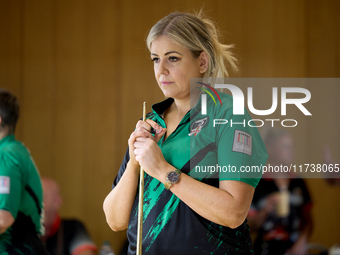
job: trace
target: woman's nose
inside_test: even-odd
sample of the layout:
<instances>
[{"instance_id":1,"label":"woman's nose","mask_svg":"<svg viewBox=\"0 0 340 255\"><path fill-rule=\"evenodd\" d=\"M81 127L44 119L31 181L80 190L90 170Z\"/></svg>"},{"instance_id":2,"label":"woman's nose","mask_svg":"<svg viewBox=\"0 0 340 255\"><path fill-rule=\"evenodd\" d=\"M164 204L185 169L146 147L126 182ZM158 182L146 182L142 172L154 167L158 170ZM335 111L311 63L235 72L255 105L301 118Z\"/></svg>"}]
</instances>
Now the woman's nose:
<instances>
[{"instance_id":1,"label":"woman's nose","mask_svg":"<svg viewBox=\"0 0 340 255\"><path fill-rule=\"evenodd\" d=\"M161 61L158 66L158 70L157 70L160 75L165 75L169 74L169 70L168 69L165 61Z\"/></svg>"}]
</instances>

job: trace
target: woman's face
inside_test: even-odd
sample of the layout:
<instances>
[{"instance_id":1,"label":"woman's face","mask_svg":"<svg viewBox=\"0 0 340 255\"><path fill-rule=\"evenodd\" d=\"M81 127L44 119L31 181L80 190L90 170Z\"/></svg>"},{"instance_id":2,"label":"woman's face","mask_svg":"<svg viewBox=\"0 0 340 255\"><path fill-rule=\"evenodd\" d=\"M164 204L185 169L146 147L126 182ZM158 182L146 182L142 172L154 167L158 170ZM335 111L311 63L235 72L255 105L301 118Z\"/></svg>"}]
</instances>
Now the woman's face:
<instances>
[{"instance_id":1,"label":"woman's face","mask_svg":"<svg viewBox=\"0 0 340 255\"><path fill-rule=\"evenodd\" d=\"M202 54L196 59L191 52L191 51L179 45L172 39L164 35L157 38L152 42L151 49L151 56L154 66L155 77L161 89L166 97L171 97L175 99L182 100L190 99L190 78L198 78L203 77L204 67L202 64Z\"/></svg>"}]
</instances>

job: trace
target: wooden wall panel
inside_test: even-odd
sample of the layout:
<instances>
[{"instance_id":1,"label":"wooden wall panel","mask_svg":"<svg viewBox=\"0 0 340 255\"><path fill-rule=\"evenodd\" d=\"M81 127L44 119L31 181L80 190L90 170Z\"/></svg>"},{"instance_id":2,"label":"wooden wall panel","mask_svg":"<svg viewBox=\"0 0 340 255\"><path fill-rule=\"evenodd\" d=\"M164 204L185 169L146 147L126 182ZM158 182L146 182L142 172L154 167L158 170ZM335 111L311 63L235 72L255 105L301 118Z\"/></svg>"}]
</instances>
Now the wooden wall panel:
<instances>
[{"instance_id":1,"label":"wooden wall panel","mask_svg":"<svg viewBox=\"0 0 340 255\"><path fill-rule=\"evenodd\" d=\"M58 137L53 142L53 151L54 175L58 180L62 182L62 190L68 197L64 202L62 210L66 216L69 211L81 216L83 210L85 198L84 193L86 170L85 152L86 136L86 112L87 108L86 99L86 88L84 85L85 76L84 67L85 63L84 50L84 21L85 15L82 1L57 1L54 8L56 20L55 25L55 44L54 48L55 60L55 69L54 114L54 137ZM65 172L67 168L67 178L65 178Z\"/></svg>"},{"instance_id":2,"label":"wooden wall panel","mask_svg":"<svg viewBox=\"0 0 340 255\"><path fill-rule=\"evenodd\" d=\"M2 11L3 15L0 16L0 30L2 33L0 39L0 73L1 87L7 87L11 86L13 93L19 94L20 90L20 76L21 58L20 43L22 42L21 33L21 27L22 9L18 7L18 1L0 1L0 8Z\"/></svg>"},{"instance_id":3,"label":"wooden wall panel","mask_svg":"<svg viewBox=\"0 0 340 255\"><path fill-rule=\"evenodd\" d=\"M250 1L176 0L165 3L150 1L148 5L137 1L54 0L48 1L0 0L0 87L6 87L18 95L22 108L22 114L16 135L29 146L43 176L54 177L60 184L65 202L61 212L64 217L77 217L85 222L98 246L105 238L111 241L117 252L125 239L125 232L114 233L107 227L102 209L103 199L109 191L126 149L128 137L142 113L142 102L147 100L149 112L152 104L164 99L154 78L153 67L145 42L149 30L156 21L173 11L194 11L204 6L205 13L216 22L222 33L223 43L235 43L235 50L240 61L240 73L232 77L339 77L339 17L336 13L340 6L338 0L316 1L293 0L283 1ZM292 131L297 147L297 161L322 163L322 148L324 143L330 144L335 158L340 159L339 134L338 130L340 106L338 102L339 85L331 88L314 87L309 109L317 116L322 116L323 120L317 119L321 124L315 125L315 119L300 118L299 128ZM340 232L335 226L340 224L338 217L340 213L339 202L340 189L327 186L323 180L308 179L308 183L315 202L313 211L317 224L311 241L330 245L340 240ZM270 91L266 91L258 105L260 109L270 105Z\"/></svg>"},{"instance_id":4,"label":"wooden wall panel","mask_svg":"<svg viewBox=\"0 0 340 255\"><path fill-rule=\"evenodd\" d=\"M307 1L305 9L306 11L306 44L307 48L306 57L306 76L311 77L340 77L340 58L339 49L340 41L339 37L340 25L340 20L339 16L340 2L335 0L330 0L326 1ZM323 147L328 144L332 150L333 157L340 163L339 127L340 121L339 117L340 109L339 99L340 91L339 84L326 87L323 83L313 87L315 98L311 107L313 111L316 115L320 116L317 122L308 121L309 131L311 139L309 139L310 147L310 156L309 161L315 161L322 162ZM311 192L315 202L313 213L315 225L312 241L321 243L329 246L335 243L339 243L340 237L340 230L336 227L340 225L340 205L339 201L340 193L340 189L328 186L323 180L317 179L309 179L308 182L311 187Z\"/></svg>"},{"instance_id":5,"label":"wooden wall panel","mask_svg":"<svg viewBox=\"0 0 340 255\"><path fill-rule=\"evenodd\" d=\"M88 1L85 6L86 11L85 22L85 56L84 91L86 91L86 118L84 124L86 128L85 148L85 162L84 169L85 173L84 177L85 183L84 195L89 201L93 201L91 207L83 208L84 212L83 215L85 219L92 218L95 214L95 219L88 223L88 227L92 229L92 234L98 239L98 246L104 240L109 239L117 250L126 238L124 233L115 233L110 230L105 220L102 205L104 199L106 195L111 189L112 182L125 152L125 144L121 132L121 104L122 98L121 93L122 89L121 78L121 41L118 35L121 33L121 27L120 2L105 1L101 1L100 4L96 1Z\"/></svg>"},{"instance_id":6,"label":"wooden wall panel","mask_svg":"<svg viewBox=\"0 0 340 255\"><path fill-rule=\"evenodd\" d=\"M39 1L26 2L22 2L23 16L23 32L22 43L23 61L21 110L21 124L24 125L23 130L23 138L29 147L34 158L39 162L38 167L41 172L49 171L52 153L50 145L52 141L52 109L53 105L52 96L53 73L52 36L52 2Z\"/></svg>"},{"instance_id":7,"label":"wooden wall panel","mask_svg":"<svg viewBox=\"0 0 340 255\"><path fill-rule=\"evenodd\" d=\"M281 78L282 77L305 77L305 47L305 25L306 25L304 8L305 6L305 1L299 0L298 1L292 0L287 1L275 1L273 16L274 16L273 23L273 33L274 37L273 44L273 77Z\"/></svg>"},{"instance_id":8,"label":"wooden wall panel","mask_svg":"<svg viewBox=\"0 0 340 255\"><path fill-rule=\"evenodd\" d=\"M0 29L1 33L0 40L0 87L12 90L21 102L22 96L21 86L22 84L22 58L23 54L21 45L23 42L22 34L23 16L23 9L20 4L20 0L15 1L0 1L0 9L1 13L0 18ZM22 136L21 122L17 124L16 133L18 137Z\"/></svg>"}]
</instances>

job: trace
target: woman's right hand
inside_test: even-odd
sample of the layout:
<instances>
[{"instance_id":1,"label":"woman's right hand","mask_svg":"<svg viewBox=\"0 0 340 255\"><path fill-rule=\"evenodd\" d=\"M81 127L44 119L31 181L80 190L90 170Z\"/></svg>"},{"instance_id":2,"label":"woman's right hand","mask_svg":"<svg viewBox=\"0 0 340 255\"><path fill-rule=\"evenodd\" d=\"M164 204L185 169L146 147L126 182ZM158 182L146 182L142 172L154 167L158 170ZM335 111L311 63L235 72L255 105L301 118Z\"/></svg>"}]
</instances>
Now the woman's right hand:
<instances>
[{"instance_id":1,"label":"woman's right hand","mask_svg":"<svg viewBox=\"0 0 340 255\"><path fill-rule=\"evenodd\" d=\"M135 158L134 149L135 149L134 144L137 138L140 137L148 138L152 139L157 143L164 134L165 134L166 130L167 129L163 128L155 122L149 119L145 121L140 120L137 122L135 131L131 133L129 140L128 139L129 151L130 160L129 163L131 164L135 167L138 167L139 163L138 162ZM156 132L154 136L151 133L151 129L153 128Z\"/></svg>"}]
</instances>

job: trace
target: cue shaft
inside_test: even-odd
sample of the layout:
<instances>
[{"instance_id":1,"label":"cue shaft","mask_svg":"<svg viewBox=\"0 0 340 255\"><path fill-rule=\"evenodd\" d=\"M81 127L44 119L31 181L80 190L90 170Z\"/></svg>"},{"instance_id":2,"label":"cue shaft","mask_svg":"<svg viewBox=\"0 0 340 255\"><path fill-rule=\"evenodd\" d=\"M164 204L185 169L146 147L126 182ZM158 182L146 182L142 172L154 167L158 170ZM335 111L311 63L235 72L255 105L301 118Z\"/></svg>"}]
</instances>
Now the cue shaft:
<instances>
[{"instance_id":1,"label":"cue shaft","mask_svg":"<svg viewBox=\"0 0 340 255\"><path fill-rule=\"evenodd\" d=\"M140 172L139 191L139 198L138 217L137 236L137 247L136 253L137 255L141 255L142 253L142 241L143 235L142 237L143 229L143 207L144 187L144 171L142 167L140 165ZM145 121L146 117L146 102L143 102L143 121Z\"/></svg>"}]
</instances>

